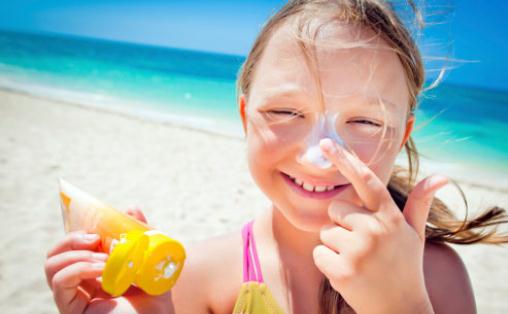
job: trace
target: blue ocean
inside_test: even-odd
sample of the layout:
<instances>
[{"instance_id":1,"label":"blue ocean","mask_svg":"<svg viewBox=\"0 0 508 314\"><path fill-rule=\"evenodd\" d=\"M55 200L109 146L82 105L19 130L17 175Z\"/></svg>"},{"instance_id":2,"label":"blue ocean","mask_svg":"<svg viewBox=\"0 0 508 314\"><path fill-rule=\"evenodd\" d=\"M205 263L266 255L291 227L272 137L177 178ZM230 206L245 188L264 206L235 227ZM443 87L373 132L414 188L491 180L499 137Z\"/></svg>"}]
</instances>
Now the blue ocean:
<instances>
[{"instance_id":1,"label":"blue ocean","mask_svg":"<svg viewBox=\"0 0 508 314\"><path fill-rule=\"evenodd\" d=\"M39 96L92 106L107 110L124 112L173 123L242 137L236 104L236 76L244 57L239 56L134 44L49 34L34 34L0 31L0 88L34 94ZM416 129L412 134L419 151L428 159L438 162L466 165L480 169L491 170L508 174L508 92L450 85L445 82L423 95L418 111Z\"/></svg>"}]
</instances>

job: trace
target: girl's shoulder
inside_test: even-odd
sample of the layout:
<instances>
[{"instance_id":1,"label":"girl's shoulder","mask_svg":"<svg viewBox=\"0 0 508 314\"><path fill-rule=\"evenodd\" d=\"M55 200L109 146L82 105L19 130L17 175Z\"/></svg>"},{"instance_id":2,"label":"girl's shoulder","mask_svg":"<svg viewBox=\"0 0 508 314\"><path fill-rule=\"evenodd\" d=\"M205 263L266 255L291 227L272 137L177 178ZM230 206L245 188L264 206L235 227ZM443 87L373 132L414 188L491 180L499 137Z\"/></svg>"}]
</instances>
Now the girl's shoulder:
<instances>
[{"instance_id":1,"label":"girl's shoulder","mask_svg":"<svg viewBox=\"0 0 508 314\"><path fill-rule=\"evenodd\" d=\"M242 283L242 241L241 230L213 237L186 246L186 261L180 277L172 290L172 300L177 313L230 313L233 308Z\"/></svg>"},{"instance_id":2,"label":"girl's shoulder","mask_svg":"<svg viewBox=\"0 0 508 314\"><path fill-rule=\"evenodd\" d=\"M472 287L467 270L460 256L450 245L443 243L438 243L427 241L425 245L424 258L424 266L425 282L428 293L436 313L475 313L476 306Z\"/></svg>"}]
</instances>

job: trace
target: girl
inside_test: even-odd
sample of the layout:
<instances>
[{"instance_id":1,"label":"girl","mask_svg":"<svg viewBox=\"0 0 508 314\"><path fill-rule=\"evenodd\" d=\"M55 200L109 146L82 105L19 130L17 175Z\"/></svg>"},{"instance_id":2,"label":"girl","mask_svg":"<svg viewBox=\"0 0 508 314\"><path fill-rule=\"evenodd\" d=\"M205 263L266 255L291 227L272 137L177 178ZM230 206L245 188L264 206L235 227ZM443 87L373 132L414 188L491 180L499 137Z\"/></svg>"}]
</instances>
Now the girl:
<instances>
[{"instance_id":1,"label":"girl","mask_svg":"<svg viewBox=\"0 0 508 314\"><path fill-rule=\"evenodd\" d=\"M494 207L471 221L458 222L445 205L432 196L449 181L445 176L433 175L414 185L418 167L418 157L411 135L417 98L423 87L424 71L420 54L409 34L389 4L378 0L292 0L269 20L260 33L241 70L239 77L239 109L246 137L249 169L256 183L272 202L272 206L239 232L204 241L187 249L188 258L180 279L170 293L157 297L149 296L132 287L123 297L113 299L101 291L96 278L100 277L107 255L95 252L99 238L94 234L71 233L48 253L46 275L61 313L123 313L128 312L153 313L475 313L475 303L467 272L460 258L445 242L466 244L475 242L505 243L508 239L493 233L476 232L471 229L506 222L505 210ZM394 167L394 161L403 146L410 163L408 175ZM133 216L145 221L140 211L132 211Z\"/></svg>"}]
</instances>

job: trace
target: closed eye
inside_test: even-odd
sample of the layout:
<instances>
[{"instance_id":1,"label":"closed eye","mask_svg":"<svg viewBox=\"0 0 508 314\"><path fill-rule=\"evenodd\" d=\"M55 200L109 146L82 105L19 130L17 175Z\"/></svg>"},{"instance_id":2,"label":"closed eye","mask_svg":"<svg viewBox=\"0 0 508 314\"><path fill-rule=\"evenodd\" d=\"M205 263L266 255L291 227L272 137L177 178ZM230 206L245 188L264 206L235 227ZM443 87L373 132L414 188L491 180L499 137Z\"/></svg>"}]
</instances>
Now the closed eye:
<instances>
[{"instance_id":1,"label":"closed eye","mask_svg":"<svg viewBox=\"0 0 508 314\"><path fill-rule=\"evenodd\" d=\"M369 125L380 127L381 125L381 124L368 120L362 119L358 119L360 120L349 121L352 123L357 123Z\"/></svg>"},{"instance_id":2,"label":"closed eye","mask_svg":"<svg viewBox=\"0 0 508 314\"><path fill-rule=\"evenodd\" d=\"M268 113L272 114L294 118L299 117L297 118L301 118L305 117L299 112L287 109L278 109L276 110L269 110Z\"/></svg>"}]
</instances>

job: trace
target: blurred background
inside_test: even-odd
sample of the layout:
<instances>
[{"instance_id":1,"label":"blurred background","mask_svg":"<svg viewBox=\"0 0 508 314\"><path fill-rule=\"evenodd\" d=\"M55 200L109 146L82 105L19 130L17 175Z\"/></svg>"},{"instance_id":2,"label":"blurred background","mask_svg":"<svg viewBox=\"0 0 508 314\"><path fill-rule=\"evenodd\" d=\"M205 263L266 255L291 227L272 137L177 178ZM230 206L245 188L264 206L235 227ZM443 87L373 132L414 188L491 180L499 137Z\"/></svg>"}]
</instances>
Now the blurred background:
<instances>
[{"instance_id":1,"label":"blurred background","mask_svg":"<svg viewBox=\"0 0 508 314\"><path fill-rule=\"evenodd\" d=\"M148 115L154 118L176 122L240 136L235 99L235 80L237 72L263 23L275 10L283 5L283 1L86 1L3 1L0 6L0 87L112 110ZM503 78L508 69L508 48L503 20L508 12L508 5L503 1L482 2L478 1L428 1L419 3L427 26L417 37L426 62L428 87L439 76L441 68L446 70L439 86L423 95L417 122L427 122L431 117L437 118L414 133L422 153L433 160L454 163L457 159L475 166L508 173L508 138L506 124L508 120L508 80ZM406 7L404 18L411 24L411 15ZM404 7L404 1L397 1L397 7Z\"/></svg>"},{"instance_id":2,"label":"blurred background","mask_svg":"<svg viewBox=\"0 0 508 314\"><path fill-rule=\"evenodd\" d=\"M286 1L209 1L27 0L7 1L0 1L0 172L0 212L5 217L0 223L1 240L0 268L0 308L2 313L54 312L50 294L44 283L42 268L45 250L63 236L56 190L56 178L63 176L120 208L139 202L161 229L172 230L184 243L236 228L267 202L250 179L244 159L243 133L237 112L235 79L240 66L264 23ZM428 90L421 96L414 138L427 171L448 174L463 184L475 210L508 203L508 43L506 34L508 10L507 1L418 1L428 27L419 32L413 22L414 17L403 1L397 1L396 6L417 40L426 64ZM461 248L460 252L469 268L481 313L503 313L508 305L508 288L501 278L508 278L506 248L490 248L486 251ZM449 197L461 216L464 205L459 200ZM199 190L192 187L201 182Z\"/></svg>"}]
</instances>

